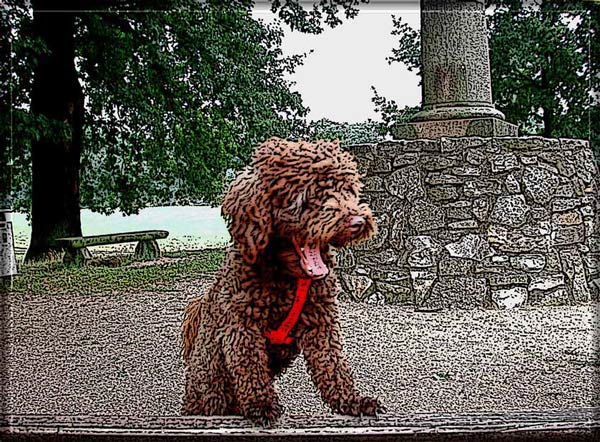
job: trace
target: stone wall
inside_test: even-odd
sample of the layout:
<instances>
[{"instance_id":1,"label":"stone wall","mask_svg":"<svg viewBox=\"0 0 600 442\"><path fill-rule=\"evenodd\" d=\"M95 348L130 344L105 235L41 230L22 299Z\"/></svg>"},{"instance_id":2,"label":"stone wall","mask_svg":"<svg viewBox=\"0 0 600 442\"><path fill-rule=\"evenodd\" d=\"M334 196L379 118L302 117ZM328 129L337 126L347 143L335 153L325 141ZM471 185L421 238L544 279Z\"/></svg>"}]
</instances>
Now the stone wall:
<instances>
[{"instance_id":1,"label":"stone wall","mask_svg":"<svg viewBox=\"0 0 600 442\"><path fill-rule=\"evenodd\" d=\"M369 202L378 223L379 235L369 241L340 252L338 256L339 275L345 292L354 300L378 303L408 303L424 309L452 307L464 308L479 307L507 308L525 305L570 304L598 299L600 235L598 227L598 173L592 152L586 141L532 137L512 137L490 138L465 137L434 140L404 140L349 147L365 176L365 199Z\"/></svg>"}]
</instances>

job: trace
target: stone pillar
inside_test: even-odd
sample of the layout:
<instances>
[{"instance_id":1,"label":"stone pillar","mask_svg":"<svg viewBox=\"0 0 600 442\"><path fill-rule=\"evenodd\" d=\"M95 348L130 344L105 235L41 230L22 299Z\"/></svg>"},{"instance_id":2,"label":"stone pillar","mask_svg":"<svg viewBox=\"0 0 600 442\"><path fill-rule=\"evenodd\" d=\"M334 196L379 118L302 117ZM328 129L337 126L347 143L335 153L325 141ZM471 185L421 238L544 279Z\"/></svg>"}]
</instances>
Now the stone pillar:
<instances>
[{"instance_id":1,"label":"stone pillar","mask_svg":"<svg viewBox=\"0 0 600 442\"><path fill-rule=\"evenodd\" d=\"M415 115L410 123L397 125L392 128L392 135L397 139L431 138L466 136L517 136L517 126L504 121L504 115L494 107L492 99L489 52L484 0L421 0L422 99L423 110Z\"/></svg>"}]
</instances>

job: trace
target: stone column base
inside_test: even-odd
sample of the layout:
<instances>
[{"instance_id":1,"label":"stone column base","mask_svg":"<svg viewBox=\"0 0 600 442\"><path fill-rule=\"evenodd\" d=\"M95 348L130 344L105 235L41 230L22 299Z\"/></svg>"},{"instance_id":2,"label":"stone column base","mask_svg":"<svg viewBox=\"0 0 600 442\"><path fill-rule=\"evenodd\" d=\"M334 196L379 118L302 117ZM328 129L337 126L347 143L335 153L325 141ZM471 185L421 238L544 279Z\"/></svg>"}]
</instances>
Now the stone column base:
<instances>
[{"instance_id":1,"label":"stone column base","mask_svg":"<svg viewBox=\"0 0 600 442\"><path fill-rule=\"evenodd\" d=\"M435 120L396 124L391 129L391 133L394 139L405 139L409 140L418 139L437 139L443 137L457 137L470 136L485 137L518 136L518 126L507 122L498 118L488 117L470 118L446 120Z\"/></svg>"}]
</instances>

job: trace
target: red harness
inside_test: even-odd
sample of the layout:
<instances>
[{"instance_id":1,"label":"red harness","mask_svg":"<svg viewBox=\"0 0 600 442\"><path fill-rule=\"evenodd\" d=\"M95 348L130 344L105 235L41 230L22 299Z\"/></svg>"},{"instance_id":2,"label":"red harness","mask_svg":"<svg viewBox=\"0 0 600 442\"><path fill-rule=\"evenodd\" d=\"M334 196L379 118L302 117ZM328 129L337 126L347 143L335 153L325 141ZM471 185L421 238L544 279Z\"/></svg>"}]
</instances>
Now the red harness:
<instances>
[{"instance_id":1,"label":"red harness","mask_svg":"<svg viewBox=\"0 0 600 442\"><path fill-rule=\"evenodd\" d=\"M264 335L271 343L276 345L291 344L294 340L288 335L297 322L307 296L311 283L311 279L299 278L297 285L296 294L290 311L278 328L274 330L265 330Z\"/></svg>"}]
</instances>

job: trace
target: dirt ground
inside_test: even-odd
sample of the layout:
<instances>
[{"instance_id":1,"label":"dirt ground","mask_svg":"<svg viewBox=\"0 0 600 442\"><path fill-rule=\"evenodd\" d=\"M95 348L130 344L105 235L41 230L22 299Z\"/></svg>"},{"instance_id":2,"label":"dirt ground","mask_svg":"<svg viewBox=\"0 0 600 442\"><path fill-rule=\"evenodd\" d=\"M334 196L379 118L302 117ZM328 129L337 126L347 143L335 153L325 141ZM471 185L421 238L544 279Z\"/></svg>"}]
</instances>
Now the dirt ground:
<instances>
[{"instance_id":1,"label":"dirt ground","mask_svg":"<svg viewBox=\"0 0 600 442\"><path fill-rule=\"evenodd\" d=\"M598 304L573 307L547 307L505 311L473 310L468 311L452 310L433 313L415 312L409 307L379 306L342 302L340 308L345 338L345 350L359 387L366 394L379 396L385 403L389 414L412 412L460 412L482 410L550 409L600 405L600 363L597 329L600 312ZM16 294L3 295L4 349L0 382L5 386L6 412L16 414L179 415L184 383L183 368L179 347L179 327L186 302L206 287L206 280L180 284L170 291L112 294L47 296ZM276 383L282 402L290 415L323 415L331 413L321 402L301 359Z\"/></svg>"}]
</instances>

